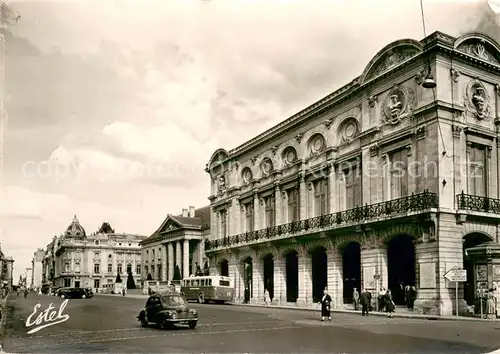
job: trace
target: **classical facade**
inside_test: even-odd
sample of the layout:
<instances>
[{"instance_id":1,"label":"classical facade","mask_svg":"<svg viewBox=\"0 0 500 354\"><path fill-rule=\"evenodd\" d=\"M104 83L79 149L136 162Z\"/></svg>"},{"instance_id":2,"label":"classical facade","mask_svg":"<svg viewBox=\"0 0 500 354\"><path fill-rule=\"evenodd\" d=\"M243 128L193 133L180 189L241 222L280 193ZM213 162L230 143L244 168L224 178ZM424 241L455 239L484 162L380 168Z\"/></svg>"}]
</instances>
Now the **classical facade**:
<instances>
[{"instance_id":1,"label":"classical facade","mask_svg":"<svg viewBox=\"0 0 500 354\"><path fill-rule=\"evenodd\" d=\"M151 280L170 281L174 279L175 267L178 267L180 275L183 278L195 273L203 268L208 268L208 264L204 254L204 242L210 232L210 207L205 207L197 209L192 205L187 209L183 209L181 215L168 215L157 230L149 237L145 240L141 242L141 257L144 267L143 280Z\"/></svg>"},{"instance_id":2,"label":"classical facade","mask_svg":"<svg viewBox=\"0 0 500 354\"><path fill-rule=\"evenodd\" d=\"M88 235L78 220L76 215L65 232L59 237L55 236L46 248L43 260L43 283L59 287L85 287L92 288L96 291L102 290L104 284L114 283L119 273L123 282L127 282L128 273L132 272L137 287L141 287L141 280L142 268L139 243L147 237L145 236L122 233L116 233L106 221L97 232Z\"/></svg>"},{"instance_id":3,"label":"classical facade","mask_svg":"<svg viewBox=\"0 0 500 354\"><path fill-rule=\"evenodd\" d=\"M416 308L425 313L451 314L458 302L461 312L473 301L475 287L479 278L472 271L464 250L487 241L498 241L500 234L500 85L500 46L492 39L479 33L471 33L458 38L437 31L421 41L406 39L393 42L384 48L370 61L361 75L345 86L233 150L220 149L214 152L206 168L211 178L211 235L204 248L213 272L228 275L235 280L237 300L242 300L245 288L249 289L251 301L261 301L266 287L275 303L289 302L304 305L317 301L327 287L337 308L351 301L353 288L367 288L373 293L382 287L391 289L396 303L404 303L403 287L416 285L418 293ZM468 270L468 281L460 284L459 297L455 298L454 284L444 279L446 270L463 267ZM437 85L428 85L428 73L433 76Z\"/></svg>"}]
</instances>

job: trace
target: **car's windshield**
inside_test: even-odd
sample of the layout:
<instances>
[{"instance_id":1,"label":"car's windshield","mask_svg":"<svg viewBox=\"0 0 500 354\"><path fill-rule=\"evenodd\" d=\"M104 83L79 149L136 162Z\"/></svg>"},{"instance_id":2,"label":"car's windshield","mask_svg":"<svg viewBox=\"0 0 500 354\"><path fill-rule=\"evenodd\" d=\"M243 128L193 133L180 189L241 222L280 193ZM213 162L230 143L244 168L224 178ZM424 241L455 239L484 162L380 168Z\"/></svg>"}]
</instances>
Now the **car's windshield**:
<instances>
[{"instance_id":1,"label":"car's windshield","mask_svg":"<svg viewBox=\"0 0 500 354\"><path fill-rule=\"evenodd\" d=\"M166 297L162 297L162 299L166 304L168 306L186 306L186 302L184 298L181 296L164 296Z\"/></svg>"}]
</instances>

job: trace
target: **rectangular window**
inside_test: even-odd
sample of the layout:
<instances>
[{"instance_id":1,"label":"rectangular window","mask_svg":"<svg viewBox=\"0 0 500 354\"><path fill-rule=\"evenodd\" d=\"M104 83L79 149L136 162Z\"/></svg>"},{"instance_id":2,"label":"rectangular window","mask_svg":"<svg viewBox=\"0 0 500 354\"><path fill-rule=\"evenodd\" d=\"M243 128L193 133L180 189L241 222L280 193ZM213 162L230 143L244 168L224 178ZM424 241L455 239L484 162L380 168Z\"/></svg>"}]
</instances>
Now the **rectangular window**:
<instances>
[{"instance_id":1,"label":"rectangular window","mask_svg":"<svg viewBox=\"0 0 500 354\"><path fill-rule=\"evenodd\" d=\"M298 188L292 188L294 189L290 189L287 191L288 207L288 222L294 222L299 220L299 197Z\"/></svg>"},{"instance_id":2,"label":"rectangular window","mask_svg":"<svg viewBox=\"0 0 500 354\"><path fill-rule=\"evenodd\" d=\"M224 280L220 280L219 285L222 286L230 286L230 281Z\"/></svg>"},{"instance_id":3,"label":"rectangular window","mask_svg":"<svg viewBox=\"0 0 500 354\"><path fill-rule=\"evenodd\" d=\"M64 279L64 287L70 287L71 285L71 279Z\"/></svg>"},{"instance_id":4,"label":"rectangular window","mask_svg":"<svg viewBox=\"0 0 500 354\"><path fill-rule=\"evenodd\" d=\"M118 274L122 274L123 270L122 268L122 264L118 264L117 267L117 272Z\"/></svg>"},{"instance_id":5,"label":"rectangular window","mask_svg":"<svg viewBox=\"0 0 500 354\"><path fill-rule=\"evenodd\" d=\"M66 263L65 264L65 272L70 272L70 263L68 262Z\"/></svg>"},{"instance_id":6,"label":"rectangular window","mask_svg":"<svg viewBox=\"0 0 500 354\"><path fill-rule=\"evenodd\" d=\"M132 265L131 264L127 264L127 274L132 272Z\"/></svg>"},{"instance_id":7,"label":"rectangular window","mask_svg":"<svg viewBox=\"0 0 500 354\"><path fill-rule=\"evenodd\" d=\"M266 227L274 227L275 225L275 203L274 196L270 196L266 198L265 199L265 217Z\"/></svg>"},{"instance_id":8,"label":"rectangular window","mask_svg":"<svg viewBox=\"0 0 500 354\"><path fill-rule=\"evenodd\" d=\"M222 238L226 237L227 235L227 211L225 210L221 210L219 216L220 214L221 224L221 229L220 234Z\"/></svg>"},{"instance_id":9,"label":"rectangular window","mask_svg":"<svg viewBox=\"0 0 500 354\"><path fill-rule=\"evenodd\" d=\"M100 272L100 264L96 264L98 263L94 264L94 274L99 274Z\"/></svg>"},{"instance_id":10,"label":"rectangular window","mask_svg":"<svg viewBox=\"0 0 500 354\"><path fill-rule=\"evenodd\" d=\"M393 152L390 157L390 163L391 199L396 199L408 196L408 153L407 149L402 149Z\"/></svg>"},{"instance_id":11,"label":"rectangular window","mask_svg":"<svg viewBox=\"0 0 500 354\"><path fill-rule=\"evenodd\" d=\"M314 183L314 208L315 216L327 215L328 213L327 193L328 187L328 179L324 179Z\"/></svg>"},{"instance_id":12,"label":"rectangular window","mask_svg":"<svg viewBox=\"0 0 500 354\"><path fill-rule=\"evenodd\" d=\"M76 263L75 266L75 272L80 272L80 263Z\"/></svg>"},{"instance_id":13,"label":"rectangular window","mask_svg":"<svg viewBox=\"0 0 500 354\"><path fill-rule=\"evenodd\" d=\"M361 184L361 177L359 171L360 167L355 167L351 169L344 171L344 175L346 186L346 209L352 209L362 205Z\"/></svg>"},{"instance_id":14,"label":"rectangular window","mask_svg":"<svg viewBox=\"0 0 500 354\"><path fill-rule=\"evenodd\" d=\"M113 272L112 265L113 264L108 264L107 271L108 273L112 273Z\"/></svg>"},{"instance_id":15,"label":"rectangular window","mask_svg":"<svg viewBox=\"0 0 500 354\"><path fill-rule=\"evenodd\" d=\"M486 148L487 147L475 144L471 144L468 148L469 151L468 156L469 163L468 168L468 194L485 197L487 196L487 170L486 165L487 157Z\"/></svg>"},{"instance_id":16,"label":"rectangular window","mask_svg":"<svg viewBox=\"0 0 500 354\"><path fill-rule=\"evenodd\" d=\"M138 264L136 266L136 274L140 275L141 273L141 266L142 265Z\"/></svg>"},{"instance_id":17,"label":"rectangular window","mask_svg":"<svg viewBox=\"0 0 500 354\"><path fill-rule=\"evenodd\" d=\"M100 288L100 280L98 279L94 279L94 288Z\"/></svg>"},{"instance_id":18,"label":"rectangular window","mask_svg":"<svg viewBox=\"0 0 500 354\"><path fill-rule=\"evenodd\" d=\"M246 219L246 231L249 232L254 231L254 207L252 202L245 205Z\"/></svg>"}]
</instances>

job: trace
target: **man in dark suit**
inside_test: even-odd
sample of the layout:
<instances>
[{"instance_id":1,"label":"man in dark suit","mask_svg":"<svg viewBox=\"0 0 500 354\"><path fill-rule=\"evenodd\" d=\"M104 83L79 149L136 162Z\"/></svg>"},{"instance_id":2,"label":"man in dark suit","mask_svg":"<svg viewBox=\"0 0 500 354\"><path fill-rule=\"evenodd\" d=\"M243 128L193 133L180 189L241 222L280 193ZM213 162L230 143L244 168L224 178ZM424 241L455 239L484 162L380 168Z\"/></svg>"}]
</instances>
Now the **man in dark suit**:
<instances>
[{"instance_id":1,"label":"man in dark suit","mask_svg":"<svg viewBox=\"0 0 500 354\"><path fill-rule=\"evenodd\" d=\"M362 316L368 316L369 314L369 308L371 300L371 294L365 289L364 288L360 296L360 303L362 307Z\"/></svg>"}]
</instances>

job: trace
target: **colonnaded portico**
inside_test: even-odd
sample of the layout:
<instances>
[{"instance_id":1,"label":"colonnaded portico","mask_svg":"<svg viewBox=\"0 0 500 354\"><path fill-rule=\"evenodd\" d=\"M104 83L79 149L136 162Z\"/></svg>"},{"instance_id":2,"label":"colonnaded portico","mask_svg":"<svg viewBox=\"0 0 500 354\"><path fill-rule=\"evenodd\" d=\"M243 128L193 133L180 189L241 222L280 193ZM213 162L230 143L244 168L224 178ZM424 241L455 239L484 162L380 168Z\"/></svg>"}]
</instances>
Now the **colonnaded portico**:
<instances>
[{"instance_id":1,"label":"colonnaded portico","mask_svg":"<svg viewBox=\"0 0 500 354\"><path fill-rule=\"evenodd\" d=\"M404 300L401 285L418 285L419 274L416 264L427 261L429 248L436 248L436 244L426 231L416 223L409 223L386 227L378 230L368 230L337 235L333 232L323 232L312 240L291 239L277 243L273 242L262 243L235 249L225 249L217 252L212 259L211 274L227 275L234 280L236 292L236 301L244 301L245 288L249 288L250 302L263 302L265 289L268 290L273 303L279 304L295 302L299 305L305 305L319 301L324 289L328 289L333 301L333 307L340 307L352 302L353 289L367 289L374 292L383 287L392 290L396 304L403 304ZM423 303L436 297L436 290L423 289L419 294L418 300Z\"/></svg>"}]
</instances>

